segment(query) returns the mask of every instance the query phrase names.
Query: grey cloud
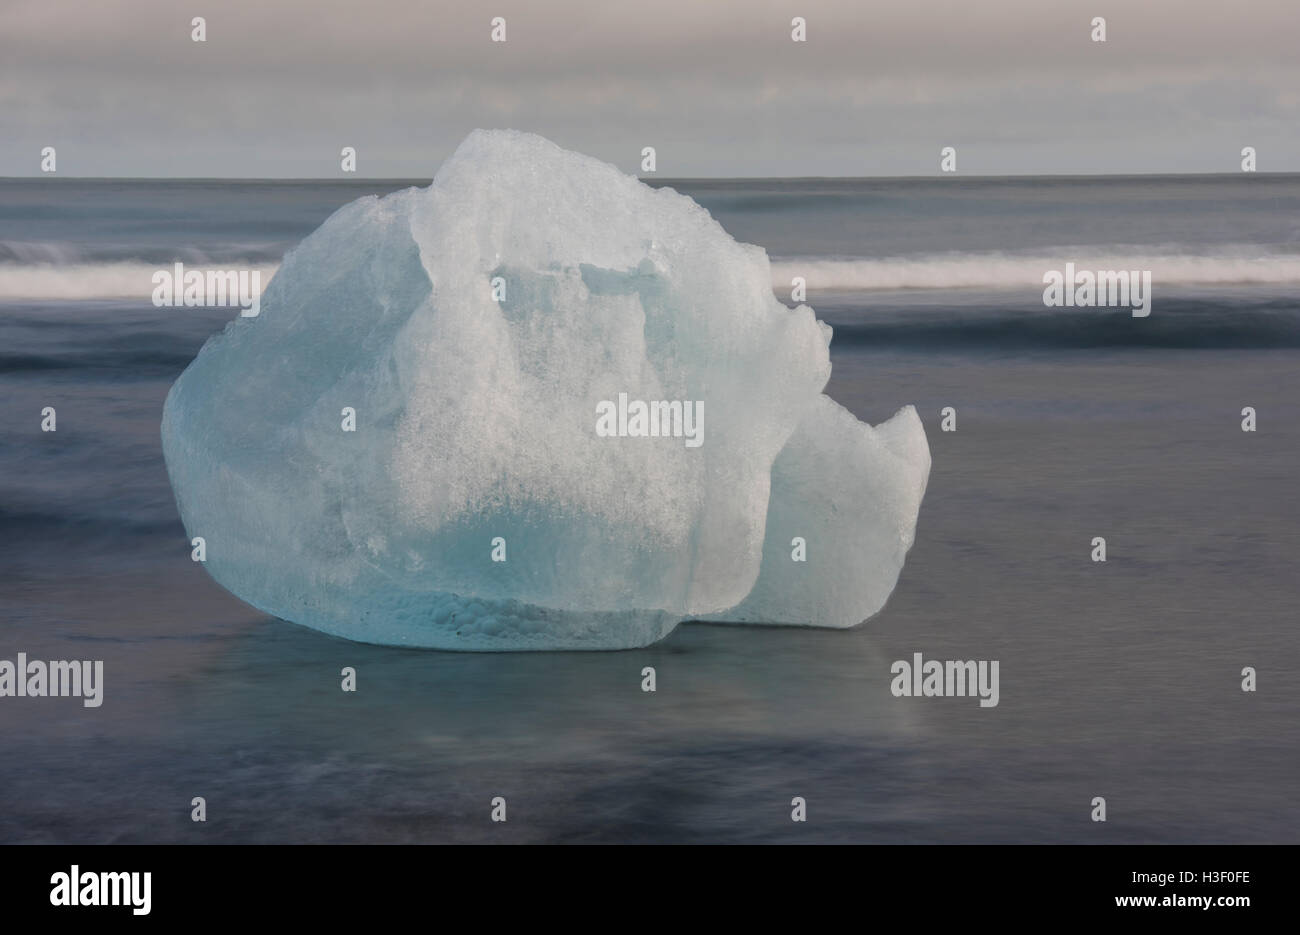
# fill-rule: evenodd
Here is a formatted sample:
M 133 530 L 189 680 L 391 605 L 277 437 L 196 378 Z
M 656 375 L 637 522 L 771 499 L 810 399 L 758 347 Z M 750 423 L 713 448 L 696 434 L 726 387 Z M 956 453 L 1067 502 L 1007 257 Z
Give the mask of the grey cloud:
M 447 4 L 393 0 L 328 5 L 302 0 L 228 0 L 178 5 L 172 0 L 118 0 L 89 5 L 67 0 L 17 0 L 0 8 L 0 174 L 34 175 L 41 145 L 58 145 L 61 174 L 332 176 L 343 144 L 361 153 L 360 174 L 427 177 L 463 135 L 476 126 L 512 126 L 536 131 L 634 170 L 641 145 L 659 148 L 661 175 L 929 174 L 935 170 L 940 145 L 959 145 L 963 172 L 1226 171 L 1243 144 L 1261 149 L 1261 168 L 1299 170 L 1296 37 L 1300 8 L 1293 0 L 1148 0 L 1140 6 L 1076 0 L 993 0 L 983 3 L 900 0 L 888 3 L 665 0 L 657 3 L 504 2 Z M 488 42 L 491 15 L 506 16 L 510 39 L 505 45 Z M 789 20 L 796 14 L 808 19 L 808 43 L 789 42 Z M 1096 14 L 1108 19 L 1108 43 L 1089 42 L 1089 23 Z M 208 43 L 189 41 L 192 15 L 207 16 Z

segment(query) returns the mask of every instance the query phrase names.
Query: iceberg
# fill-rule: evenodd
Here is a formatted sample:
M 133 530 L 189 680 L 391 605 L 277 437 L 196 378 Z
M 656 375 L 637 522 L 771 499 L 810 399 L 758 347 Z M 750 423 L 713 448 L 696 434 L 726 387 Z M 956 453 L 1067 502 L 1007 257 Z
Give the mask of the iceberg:
M 252 317 L 237 318 L 209 340 L 167 394 L 161 429 L 166 464 L 187 535 L 204 539 L 206 570 L 227 590 L 266 613 L 348 639 L 390 645 L 469 650 L 621 649 L 652 644 L 689 619 L 844 627 L 877 613 L 895 586 L 913 535 L 931 463 L 923 427 L 911 406 L 873 429 L 821 393 L 830 375 L 829 330 L 806 305 L 791 309 L 775 299 L 766 252 L 734 240 L 698 203 L 668 188 L 654 189 L 608 165 L 520 131 L 474 131 L 442 166 L 429 187 L 362 198 L 340 209 L 286 256 Z M 794 538 L 806 542 L 804 561 L 794 558 Z

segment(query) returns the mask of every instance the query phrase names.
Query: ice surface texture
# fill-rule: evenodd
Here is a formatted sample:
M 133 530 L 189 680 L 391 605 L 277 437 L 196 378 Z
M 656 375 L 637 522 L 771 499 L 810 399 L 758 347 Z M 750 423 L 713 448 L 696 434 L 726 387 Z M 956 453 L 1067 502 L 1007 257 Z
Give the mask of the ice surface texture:
M 911 540 L 930 465 L 924 430 L 910 406 L 874 430 L 820 393 L 829 378 L 829 330 L 805 305 L 791 311 L 774 297 L 766 252 L 734 240 L 696 202 L 669 189 L 654 190 L 611 166 L 514 131 L 475 131 L 442 167 L 430 187 L 362 198 L 340 209 L 288 255 L 263 295 L 259 317 L 236 319 L 208 341 L 168 394 L 161 427 L 166 462 L 187 533 L 205 538 L 207 571 L 229 591 L 267 613 L 352 640 L 453 649 L 614 649 L 647 645 L 692 618 L 836 626 L 851 626 L 880 609 L 895 583 Z M 596 432 L 597 406 L 624 393 L 630 400 L 703 402 L 702 445 L 690 448 L 681 437 L 602 437 Z M 807 539 L 807 562 L 790 561 L 794 536 Z M 356 431 L 342 431 L 344 407 L 355 409 Z M 495 538 L 504 539 L 505 562 L 492 561 Z M 494 298 L 492 280 L 504 282 L 504 298 Z

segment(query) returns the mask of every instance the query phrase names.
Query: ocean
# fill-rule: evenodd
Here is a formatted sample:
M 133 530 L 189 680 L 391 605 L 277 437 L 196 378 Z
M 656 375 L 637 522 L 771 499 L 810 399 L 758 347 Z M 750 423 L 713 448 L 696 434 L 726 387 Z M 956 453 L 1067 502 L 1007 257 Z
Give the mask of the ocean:
M 925 423 L 934 463 L 911 554 L 885 610 L 852 631 L 686 624 L 649 649 L 602 653 L 465 654 L 353 644 L 262 615 L 222 590 L 192 561 L 163 463 L 158 426 L 167 389 L 233 308 L 154 308 L 149 275 L 172 265 L 274 271 L 283 253 L 349 200 L 424 182 L 0 179 L 0 658 L 104 660 L 103 705 L 87 709 L 77 698 L 0 698 L 0 842 L 523 842 L 950 843 L 1299 842 L 1300 690 L 1297 458 L 1300 453 L 1300 175 L 1166 177 L 694 180 L 664 182 L 697 199 L 733 235 L 769 251 L 777 297 L 788 302 L 793 277 L 806 279 L 809 302 L 834 329 L 829 394 L 872 424 L 913 403 Z M 1065 266 L 1152 271 L 1151 315 L 1136 319 L 1127 308 L 1045 308 L 1042 274 Z M 975 698 L 894 698 L 891 663 L 923 658 L 1000 662 L 1000 704 L 982 708 Z M 342 667 L 356 668 L 358 692 L 339 691 Z M 642 667 L 656 667 L 657 692 L 641 692 Z M 508 802 L 508 822 L 490 820 L 494 797 Z M 40 431 L 45 407 L 56 409 L 57 432 Z M 805 799 L 808 821 L 791 821 L 793 798 Z M 1107 561 L 1092 561 L 1094 537 L 1106 538 Z M 1243 668 L 1256 669 L 1257 691 L 1242 691 Z M 194 797 L 205 799 L 206 822 L 191 821 Z M 1256 432 L 1241 430 L 1245 407 L 1255 410 Z M 1106 799 L 1107 821 L 1092 821 L 1097 797 Z

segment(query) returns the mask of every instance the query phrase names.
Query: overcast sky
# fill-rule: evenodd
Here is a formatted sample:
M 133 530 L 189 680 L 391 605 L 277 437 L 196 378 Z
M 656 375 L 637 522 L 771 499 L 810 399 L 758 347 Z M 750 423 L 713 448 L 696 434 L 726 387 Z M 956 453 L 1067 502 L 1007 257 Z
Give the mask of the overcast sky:
M 935 175 L 942 146 L 957 147 L 959 174 L 1039 174 L 1239 171 L 1243 145 L 1257 148 L 1259 171 L 1300 171 L 1300 0 L 603 0 L 496 0 L 453 3 L 425 0 L 0 0 L 0 175 L 40 175 L 40 149 L 55 146 L 59 176 L 338 177 L 340 148 L 357 147 L 359 177 L 428 178 L 464 135 L 477 126 L 527 129 L 637 172 L 642 146 L 656 146 L 659 176 Z M 791 42 L 791 18 L 807 19 L 807 43 Z M 190 41 L 193 16 L 206 17 L 207 42 Z M 492 43 L 490 19 L 507 20 L 507 42 Z M 1090 41 L 1094 16 L 1106 17 L 1107 42 Z

